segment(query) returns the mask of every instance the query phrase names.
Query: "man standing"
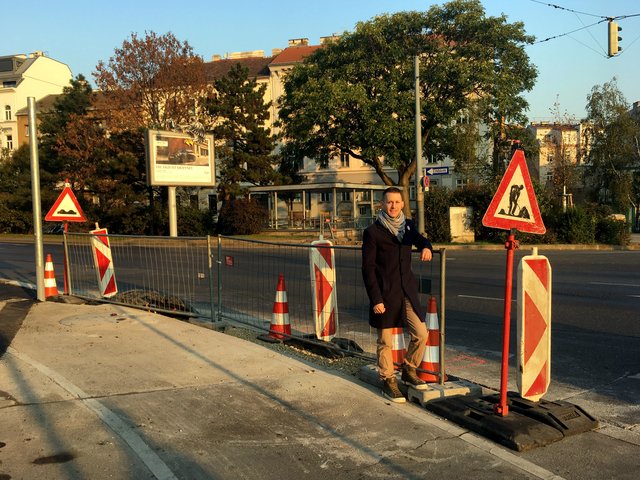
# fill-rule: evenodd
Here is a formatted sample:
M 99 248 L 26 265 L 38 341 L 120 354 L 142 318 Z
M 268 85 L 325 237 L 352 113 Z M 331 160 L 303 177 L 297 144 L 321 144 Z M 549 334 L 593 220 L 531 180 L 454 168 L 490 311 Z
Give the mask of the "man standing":
M 362 249 L 362 271 L 365 287 L 370 301 L 369 324 L 377 329 L 377 354 L 379 374 L 383 382 L 383 395 L 393 402 L 402 403 L 406 401 L 397 384 L 392 356 L 393 341 L 392 328 L 407 327 L 410 335 L 410 340 L 402 367 L 401 381 L 418 389 L 427 389 L 426 383 L 416 375 L 416 370 L 422 360 L 428 334 L 424 321 L 424 313 L 419 301 L 417 282 L 411 268 L 411 250 L 414 245 L 420 252 L 420 261 L 430 261 L 432 257 L 432 247 L 429 241 L 420 234 L 411 220 L 407 220 L 403 213 L 404 204 L 400 190 L 394 186 L 384 190 L 380 212 L 376 221 L 364 231 Z

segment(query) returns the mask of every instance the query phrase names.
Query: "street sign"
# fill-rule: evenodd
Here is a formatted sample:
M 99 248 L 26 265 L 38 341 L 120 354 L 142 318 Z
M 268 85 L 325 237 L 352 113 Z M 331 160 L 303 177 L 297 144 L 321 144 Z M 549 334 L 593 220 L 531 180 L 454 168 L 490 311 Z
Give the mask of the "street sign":
M 428 175 L 425 175 L 422 179 L 422 184 L 424 191 L 428 191 L 429 189 L 430 183 L 430 179 Z
M 447 166 L 441 166 L 437 167 L 427 167 L 426 172 L 427 175 L 448 175 L 449 173 L 449 167 Z
M 525 233 L 544 234 L 546 230 L 541 216 L 528 170 L 523 150 L 516 150 L 495 194 L 482 220 L 483 226 L 508 230 L 515 229 Z
M 532 401 L 537 401 L 547 392 L 551 376 L 551 265 L 545 256 L 533 254 L 522 258 L 518 268 L 517 323 L 517 361 L 516 376 L 518 391 L 523 398 Z
M 86 219 L 80 206 L 68 183 L 66 183 L 64 188 L 58 198 L 45 217 L 45 221 L 58 222 L 62 221 L 75 222 L 85 222 Z

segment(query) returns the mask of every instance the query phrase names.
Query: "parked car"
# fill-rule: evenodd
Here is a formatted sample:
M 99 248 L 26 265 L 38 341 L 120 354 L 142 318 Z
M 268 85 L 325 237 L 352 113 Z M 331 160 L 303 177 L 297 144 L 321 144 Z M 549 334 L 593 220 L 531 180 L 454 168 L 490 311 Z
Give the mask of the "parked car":
M 190 150 L 186 149 L 181 149 L 169 155 L 169 161 L 172 163 L 178 163 L 176 164 L 196 162 L 196 156 L 194 152 Z

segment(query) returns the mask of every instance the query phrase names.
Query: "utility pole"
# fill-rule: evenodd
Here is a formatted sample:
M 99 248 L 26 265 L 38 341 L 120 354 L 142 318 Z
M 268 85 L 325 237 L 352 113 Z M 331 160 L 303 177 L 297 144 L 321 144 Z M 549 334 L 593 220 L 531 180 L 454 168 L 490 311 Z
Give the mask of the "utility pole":
M 418 231 L 423 234 L 425 232 L 424 217 L 424 193 L 422 186 L 421 177 L 423 173 L 422 137 L 421 132 L 421 116 L 420 93 L 420 85 L 419 76 L 420 65 L 419 56 L 414 56 L 415 84 L 415 127 L 416 149 L 416 180 L 415 184 L 416 192 L 416 210 Z

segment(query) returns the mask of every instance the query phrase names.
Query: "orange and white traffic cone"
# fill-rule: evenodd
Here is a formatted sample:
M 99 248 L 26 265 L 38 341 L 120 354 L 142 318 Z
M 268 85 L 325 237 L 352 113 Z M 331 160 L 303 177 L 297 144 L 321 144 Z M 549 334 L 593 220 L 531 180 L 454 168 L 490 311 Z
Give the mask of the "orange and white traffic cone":
M 52 296 L 58 296 L 59 294 L 56 283 L 53 264 L 51 254 L 47 254 L 45 265 L 44 276 L 45 299 Z
M 287 297 L 284 274 L 279 274 L 275 300 L 273 307 L 273 314 L 268 336 L 278 340 L 287 340 L 291 335 L 291 328 L 289 320 L 289 314 Z
M 440 357 L 439 353 L 440 339 L 440 334 L 437 310 L 436 299 L 432 296 L 429 300 L 426 321 L 428 332 L 428 337 L 422 361 L 417 372 L 418 377 L 427 382 L 436 382 L 440 379 L 436 374 L 440 372 Z M 419 370 L 427 370 L 435 373 L 428 373 Z M 444 380 L 447 381 L 446 374 Z
M 399 327 L 395 328 L 392 328 L 392 356 L 395 370 L 400 370 L 404 362 L 405 354 L 406 353 L 403 329 L 404 328 Z

